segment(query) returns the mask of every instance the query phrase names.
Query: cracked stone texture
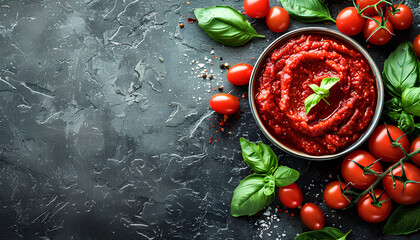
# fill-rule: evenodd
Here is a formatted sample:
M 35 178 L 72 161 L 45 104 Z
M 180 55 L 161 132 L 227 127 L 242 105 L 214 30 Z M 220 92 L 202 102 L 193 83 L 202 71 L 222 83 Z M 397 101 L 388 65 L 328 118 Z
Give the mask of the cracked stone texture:
M 253 141 L 269 142 L 257 128 L 250 112 L 247 98 L 247 87 L 231 86 L 226 79 L 226 71 L 219 68 L 220 64 L 226 62 L 233 64 L 241 62 L 252 64 L 266 46 L 280 35 L 269 31 L 263 20 L 250 20 L 259 33 L 266 35 L 266 39 L 253 39 L 246 46 L 234 48 L 221 45 L 207 36 L 196 23 L 188 23 L 186 18 L 193 17 L 193 8 L 220 5 L 228 5 L 243 11 L 243 1 L 203 0 L 186 2 L 177 0 L 75 0 L 2 0 L 0 4 L 0 127 L 0 239 L 293 239 L 297 234 L 307 230 L 297 217 L 299 210 L 286 210 L 277 200 L 270 206 L 274 209 L 279 204 L 278 220 L 271 223 L 262 215 L 238 218 L 230 216 L 229 209 L 232 192 L 242 178 L 252 172 L 242 160 L 239 142 L 241 136 Z M 359 219 L 354 208 L 343 212 L 329 209 L 321 200 L 322 188 L 339 173 L 340 160 L 325 162 L 310 162 L 292 157 L 273 147 L 281 163 L 301 171 L 301 178 L 297 181 L 304 191 L 304 201 L 318 203 L 327 216 L 325 225 L 337 227 L 344 231 L 353 230 L 349 239 L 420 239 L 420 233 L 398 238 L 381 236 L 382 224 L 368 224 Z M 412 40 L 419 32 L 420 15 L 417 3 L 412 1 L 407 4 L 415 10 L 415 23 L 407 31 L 399 31 L 387 46 L 369 46 L 360 35 L 354 38 L 369 51 L 381 69 L 388 54 L 403 41 Z M 227 119 L 223 132 L 219 124 L 223 117 L 213 112 L 208 103 L 211 96 L 219 91 L 217 86 L 224 86 L 223 91 L 242 98 L 239 117 Z M 342 7 L 351 6 L 351 1 L 326 0 L 334 19 Z M 292 20 L 288 31 L 305 26 L 322 26 L 336 30 L 335 24 L 327 23 L 305 24 Z M 201 78 L 201 73 L 207 69 L 215 78 Z M 261 219 L 271 224 L 263 229 Z M 271 6 L 280 4 L 271 0 Z

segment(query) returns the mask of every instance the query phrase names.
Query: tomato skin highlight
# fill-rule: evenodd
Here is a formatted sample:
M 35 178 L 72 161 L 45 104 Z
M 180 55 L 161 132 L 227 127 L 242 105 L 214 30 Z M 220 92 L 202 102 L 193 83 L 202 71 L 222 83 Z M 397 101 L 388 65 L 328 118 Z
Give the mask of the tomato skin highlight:
M 382 181 L 385 191 L 390 196 L 392 200 L 400 204 L 412 204 L 417 203 L 420 199 L 420 183 L 407 183 L 405 187 L 404 192 L 402 192 L 403 188 L 403 183 L 395 178 L 396 185 L 395 183 L 395 190 L 393 187 L 393 183 L 390 173 L 384 177 Z M 420 169 L 411 163 L 405 162 L 403 165 L 405 173 L 408 179 L 418 182 L 420 181 Z M 402 176 L 402 169 L 400 165 L 392 171 L 395 176 Z
M 389 31 L 386 31 L 388 30 L 382 28 L 373 33 L 378 26 L 378 23 L 371 19 L 368 19 L 365 23 L 363 31 L 363 33 L 366 39 L 371 43 L 375 45 L 383 45 L 387 43 L 391 40 L 392 37 L 394 32 L 394 28 L 389 20 L 386 21 L 385 26 Z M 373 18 L 380 23 L 381 19 L 379 16 L 375 16 Z
M 266 17 L 266 23 L 269 29 L 274 32 L 279 33 L 285 31 L 289 26 L 290 22 L 290 18 L 288 13 L 285 9 L 281 7 L 275 6 L 270 9 Z
M 344 34 L 349 36 L 353 36 L 361 32 L 363 29 L 365 22 L 365 18 L 360 15 L 355 7 L 348 7 L 342 10 L 341 10 L 336 19 L 336 25 L 339 31 Z
M 381 161 L 386 162 L 396 162 L 400 160 L 404 155 L 401 149 L 397 147 L 392 147 L 390 140 L 388 136 L 386 127 L 388 127 L 389 132 L 393 140 L 397 140 L 396 139 L 404 134 L 398 127 L 391 125 L 380 125 L 373 131 L 368 141 L 369 149 L 370 153 L 377 158 L 381 158 Z M 405 135 L 398 141 L 402 146 L 406 152 L 408 152 L 409 146 L 409 141 L 407 136 Z
M 287 186 L 281 187 L 280 186 L 278 193 L 279 198 L 283 205 L 284 205 L 289 208 L 296 208 L 301 205 L 303 198 L 302 192 L 300 188 L 296 183 L 293 183 Z
M 371 204 L 372 200 L 371 196 L 368 195 L 370 194 L 366 194 L 360 198 L 357 204 L 357 210 L 359 215 L 364 221 L 372 223 L 376 223 L 381 222 L 387 219 L 391 212 L 392 204 L 390 200 L 383 202 L 381 207 L 376 207 Z M 375 188 L 374 192 L 376 197 L 379 197 L 382 192 L 381 190 Z M 380 199 L 381 201 L 386 200 L 390 197 L 385 193 L 384 192 Z
M 325 217 L 322 211 L 316 204 L 312 203 L 307 203 L 301 208 L 300 215 L 302 221 L 309 229 L 314 230 L 318 230 L 323 228 L 325 224 Z
M 230 94 L 222 93 L 218 94 L 215 94 L 210 100 L 210 107 L 215 111 L 221 114 L 231 114 L 235 113 L 238 109 L 240 105 L 240 104 L 237 98 Z
M 363 150 L 357 150 L 347 155 L 343 161 L 341 167 L 341 172 L 344 179 L 347 183 L 351 183 L 351 186 L 357 189 L 364 190 L 368 188 L 378 177 L 373 174 L 367 174 L 363 175 L 363 171 L 355 162 L 365 167 L 371 164 L 376 161 L 375 157 L 368 152 Z M 380 163 L 376 162 L 375 164 L 371 166 L 371 169 L 379 174 L 382 173 L 383 169 Z
M 411 153 L 418 149 L 419 147 L 420 149 L 420 137 L 417 137 L 417 138 L 413 140 L 410 146 L 410 153 Z M 411 158 L 411 161 L 417 165 L 418 166 L 420 166 L 420 153 L 417 154 Z
M 350 204 L 351 198 L 352 197 L 348 197 L 348 201 L 345 196 L 342 194 L 341 189 L 345 190 L 346 184 L 338 181 L 334 181 L 334 182 L 329 183 L 324 190 L 323 195 L 323 196 L 325 202 L 330 208 L 335 209 L 342 209 L 346 207 Z
M 230 83 L 236 85 L 245 85 L 249 83 L 253 69 L 254 68 L 250 65 L 245 63 L 238 63 L 229 68 L 228 72 L 227 73 L 227 78 Z
M 262 18 L 266 16 L 270 8 L 269 5 L 269 0 L 245 0 L 244 2 L 244 6 L 245 12 L 249 17 L 254 18 Z
M 360 10 L 361 10 L 370 5 L 373 5 L 380 1 L 381 0 L 356 0 L 356 5 L 359 6 Z M 369 7 L 362 13 L 366 16 L 372 16 L 379 15 L 374 7 Z M 384 1 L 377 6 L 379 11 L 382 12 L 386 8 L 386 4 Z
M 413 47 L 414 51 L 419 58 L 420 56 L 420 34 L 414 39 L 413 43 Z
M 395 13 L 395 15 L 390 14 L 391 7 L 388 8 L 389 21 L 390 21 L 395 29 L 399 30 L 403 30 L 407 29 L 412 25 L 414 18 L 412 10 L 407 6 L 402 4 L 396 5 L 394 5 L 395 8 L 399 10 L 399 11 Z

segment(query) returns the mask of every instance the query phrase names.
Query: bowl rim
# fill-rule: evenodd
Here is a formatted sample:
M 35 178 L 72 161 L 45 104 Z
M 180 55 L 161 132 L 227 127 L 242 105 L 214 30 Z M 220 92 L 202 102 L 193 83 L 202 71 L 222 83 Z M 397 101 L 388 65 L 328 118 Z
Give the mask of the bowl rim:
M 279 37 L 267 46 L 261 54 L 254 65 L 248 89 L 248 95 L 250 108 L 253 116 L 258 126 L 263 133 L 275 146 L 288 153 L 297 157 L 309 160 L 322 161 L 335 159 L 348 154 L 353 151 L 366 141 L 378 124 L 382 112 L 384 101 L 384 88 L 381 74 L 376 64 L 368 52 L 353 39 L 337 31 L 322 27 L 305 27 L 290 31 Z M 323 34 L 336 39 L 350 46 L 361 53 L 368 62 L 376 79 L 377 101 L 375 113 L 368 127 L 362 135 L 350 146 L 338 153 L 318 156 L 305 153 L 290 147 L 276 139 L 266 128 L 260 118 L 257 111 L 255 101 L 255 86 L 263 66 L 265 65 L 265 60 L 280 44 L 297 35 L 305 34 L 305 33 Z

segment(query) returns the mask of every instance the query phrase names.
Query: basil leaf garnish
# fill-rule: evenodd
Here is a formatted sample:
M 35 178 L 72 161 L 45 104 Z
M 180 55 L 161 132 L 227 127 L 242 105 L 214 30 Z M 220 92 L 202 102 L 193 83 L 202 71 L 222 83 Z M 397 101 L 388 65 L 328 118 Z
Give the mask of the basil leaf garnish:
M 258 143 L 258 147 L 256 144 L 252 143 L 241 137 L 240 140 L 240 144 L 242 149 L 242 153 L 245 163 L 250 167 L 257 173 L 271 173 L 277 168 L 278 164 L 277 156 L 270 147 L 265 144 L 261 142 Z
M 388 235 L 404 235 L 412 233 L 418 231 L 420 228 L 420 202 L 413 205 L 399 205 L 395 211 L 391 214 L 386 223 L 383 229 L 383 234 Z
M 345 240 L 348 235 L 351 231 L 351 230 L 345 234 L 343 233 L 338 229 L 331 227 L 326 227 L 324 228 L 319 230 L 306 232 L 299 235 L 294 239 L 297 240 Z
M 218 6 L 214 7 L 202 8 L 197 8 L 193 11 L 198 21 L 198 25 L 211 37 L 217 41 L 223 44 L 231 46 L 239 46 L 244 44 L 254 37 L 265 37 L 258 34 L 243 14 L 239 13 L 238 11 L 231 7 L 227 6 Z
M 320 0 L 298 0 L 300 1 L 292 0 L 280 0 L 283 7 L 289 14 L 293 18 L 299 21 L 308 23 L 328 20 L 335 21 L 332 17 L 326 5 Z
M 304 100 L 305 112 L 307 115 L 313 107 L 317 104 L 318 104 L 321 99 L 325 101 L 328 105 L 330 105 L 326 98 L 328 98 L 330 94 L 329 89 L 331 89 L 339 80 L 339 78 L 323 78 L 321 82 L 319 88 L 316 84 L 312 84 L 308 85 L 314 92 L 314 93 L 310 95 Z
M 405 90 L 402 94 L 402 99 L 401 104 L 404 110 L 408 113 L 415 114 L 413 115 L 420 116 L 420 87 L 414 87 L 412 88 L 405 89 Z
M 299 177 L 300 175 L 298 171 L 293 169 L 286 166 L 279 166 L 273 175 L 275 179 L 275 185 L 278 187 L 283 187 L 291 184 L 296 181 Z
M 241 181 L 238 187 L 234 190 L 233 195 L 231 206 L 231 212 L 232 216 L 237 217 L 247 215 L 252 215 L 256 213 L 274 201 L 275 197 L 274 190 L 271 194 L 267 195 L 265 193 L 266 184 L 270 185 L 265 180 L 266 175 L 262 174 L 252 174 L 246 178 Z
M 264 194 L 269 195 L 270 195 L 274 192 L 276 184 L 275 186 L 275 178 L 271 175 L 267 175 L 269 176 L 266 176 L 264 180 L 267 183 L 264 186 Z
M 401 97 L 402 93 L 408 88 L 414 87 L 420 83 L 417 82 L 420 74 L 419 72 L 420 70 L 417 57 L 410 42 L 406 42 L 399 45 L 395 51 L 393 51 L 385 61 L 384 65 L 383 76 L 384 84 L 391 94 L 396 97 Z
M 404 111 L 402 111 L 400 115 L 400 117 L 398 121 L 398 128 L 400 128 L 403 132 L 407 133 L 411 133 L 413 132 L 415 128 L 415 124 L 414 119 L 412 115 L 407 113 Z

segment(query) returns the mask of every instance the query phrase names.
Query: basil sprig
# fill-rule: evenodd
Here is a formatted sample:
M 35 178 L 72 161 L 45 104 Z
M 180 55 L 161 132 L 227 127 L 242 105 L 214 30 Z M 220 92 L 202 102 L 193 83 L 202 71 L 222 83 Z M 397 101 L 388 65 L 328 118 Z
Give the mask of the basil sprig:
M 334 22 L 336 21 L 332 18 L 328 8 L 321 0 L 298 0 L 300 1 L 292 0 L 280 0 L 283 7 L 289 14 L 293 18 L 299 21 L 309 23 L 322 21 L 329 20 Z
M 330 93 L 329 94 L 329 89 L 331 89 L 339 80 L 339 78 L 323 78 L 321 82 L 319 87 L 315 84 L 310 84 L 309 86 L 314 92 L 314 93 L 307 97 L 304 102 L 306 115 L 307 114 L 308 114 L 313 107 L 320 102 L 321 99 L 325 101 L 328 105 L 330 105 L 326 99 L 324 98 L 328 98 Z
M 250 175 L 241 181 L 238 187 L 234 190 L 231 205 L 231 212 L 232 216 L 236 217 L 255 214 L 274 201 L 275 197 L 275 187 L 281 187 L 289 185 L 294 182 L 299 178 L 299 172 L 286 166 L 278 166 L 278 162 L 277 157 L 270 147 L 261 142 L 257 145 L 248 141 L 244 138 L 240 138 L 240 142 L 244 160 L 256 173 Z
M 420 87 L 415 87 L 411 88 L 407 88 L 402 94 L 402 100 L 401 104 L 403 108 L 406 112 L 417 116 L 420 117 Z
M 383 234 L 388 235 L 404 235 L 412 233 L 420 230 L 420 202 L 413 205 L 402 205 L 398 206 L 396 210 L 391 214 L 386 223 L 383 229 Z
M 299 235 L 294 239 L 297 240 L 345 240 L 348 235 L 350 234 L 351 230 L 345 234 L 343 233 L 338 229 L 331 227 L 326 227 L 324 228 L 319 230 L 306 232 Z
M 263 38 L 264 36 L 258 34 L 243 14 L 239 13 L 236 9 L 228 6 L 218 6 L 214 7 L 202 8 L 197 8 L 193 11 L 198 21 L 198 25 L 211 37 L 217 41 L 223 44 L 231 46 L 238 46 L 243 45 L 247 42 L 254 37 L 259 37 Z

